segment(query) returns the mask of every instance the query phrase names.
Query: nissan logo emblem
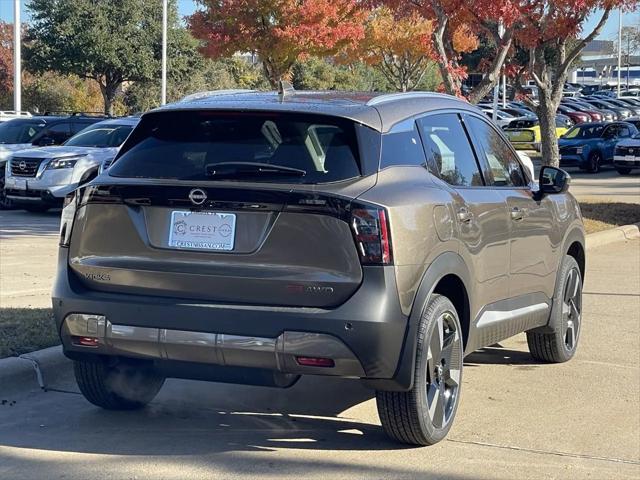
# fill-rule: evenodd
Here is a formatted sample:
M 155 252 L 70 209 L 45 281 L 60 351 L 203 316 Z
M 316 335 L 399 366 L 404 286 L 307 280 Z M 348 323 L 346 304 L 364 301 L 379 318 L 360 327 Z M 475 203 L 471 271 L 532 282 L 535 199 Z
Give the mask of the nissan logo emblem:
M 21 161 L 18 166 L 19 166 L 20 170 L 25 170 L 27 166 L 25 161 Z
M 206 192 L 201 189 L 196 189 L 191 190 L 188 196 L 191 202 L 195 205 L 201 205 L 207 200 L 207 196 Z

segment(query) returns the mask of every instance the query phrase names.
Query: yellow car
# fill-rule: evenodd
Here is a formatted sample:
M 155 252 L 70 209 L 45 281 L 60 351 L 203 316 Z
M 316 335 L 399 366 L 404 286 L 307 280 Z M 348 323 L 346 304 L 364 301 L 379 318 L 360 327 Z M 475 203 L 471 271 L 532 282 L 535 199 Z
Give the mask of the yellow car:
M 541 148 L 541 135 L 540 126 L 538 120 L 521 120 L 512 123 L 508 128 L 504 129 L 505 134 L 516 150 L 534 150 L 539 152 Z M 558 138 L 565 134 L 569 129 L 563 121 L 561 125 L 557 120 L 556 125 L 556 134 Z M 515 128 L 510 127 L 515 123 Z

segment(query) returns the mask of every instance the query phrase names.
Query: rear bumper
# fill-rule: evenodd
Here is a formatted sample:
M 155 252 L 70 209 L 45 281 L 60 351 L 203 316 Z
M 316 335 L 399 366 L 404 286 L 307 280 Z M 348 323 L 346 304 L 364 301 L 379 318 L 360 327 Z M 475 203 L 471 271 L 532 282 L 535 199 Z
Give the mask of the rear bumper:
M 408 321 L 400 308 L 393 267 L 365 267 L 362 284 L 355 294 L 341 306 L 331 309 L 217 304 L 191 300 L 92 291 L 83 286 L 68 267 L 68 249 L 62 248 L 59 255 L 58 271 L 52 296 L 54 313 L 65 353 L 72 358 L 114 356 L 148 359 L 160 363 L 167 361 L 180 363 L 184 366 L 199 365 L 198 369 L 180 368 L 175 376 L 183 378 L 201 378 L 201 366 L 265 369 L 288 374 L 308 374 L 392 380 L 398 370 Z M 334 361 L 334 367 L 302 366 L 295 360 L 298 356 L 327 358 Z M 69 315 L 80 313 L 105 317 L 101 324 L 74 321 Z M 78 337 L 97 337 L 96 346 L 78 345 Z M 398 385 L 397 390 L 406 389 L 407 385 Z

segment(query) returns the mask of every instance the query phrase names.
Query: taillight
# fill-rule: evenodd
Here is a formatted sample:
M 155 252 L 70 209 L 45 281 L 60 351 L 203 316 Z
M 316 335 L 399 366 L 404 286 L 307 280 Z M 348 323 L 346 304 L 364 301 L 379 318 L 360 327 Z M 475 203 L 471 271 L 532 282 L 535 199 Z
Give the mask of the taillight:
M 369 207 L 357 206 L 351 210 L 351 219 L 350 223 L 353 233 L 357 248 L 362 264 L 368 264 L 387 265 L 392 264 L 392 253 L 389 226 L 385 209 Z
M 65 197 L 61 218 L 60 231 L 60 241 L 59 245 L 63 247 L 68 247 L 70 240 L 72 228 L 78 203 L 78 196 L 75 191 Z

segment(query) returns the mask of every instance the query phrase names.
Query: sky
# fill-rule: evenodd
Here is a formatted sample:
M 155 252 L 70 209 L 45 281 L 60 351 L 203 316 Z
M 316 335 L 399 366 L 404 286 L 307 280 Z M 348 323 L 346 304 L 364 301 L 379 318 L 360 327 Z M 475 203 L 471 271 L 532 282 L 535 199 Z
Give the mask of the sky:
M 602 40 L 616 40 L 618 27 L 618 13 L 616 10 L 609 18 L 604 28 L 598 38 Z M 13 0 L 0 0 L 0 20 L 13 23 Z M 195 0 L 178 0 L 179 15 L 184 16 L 191 14 L 196 10 L 197 6 Z M 623 25 L 640 25 L 640 12 L 623 14 Z M 594 27 L 600 18 L 601 12 L 598 12 L 589 19 L 585 25 L 584 31 L 587 32 Z M 27 13 L 25 7 L 28 0 L 21 0 L 22 9 L 21 7 L 23 21 L 27 19 Z

